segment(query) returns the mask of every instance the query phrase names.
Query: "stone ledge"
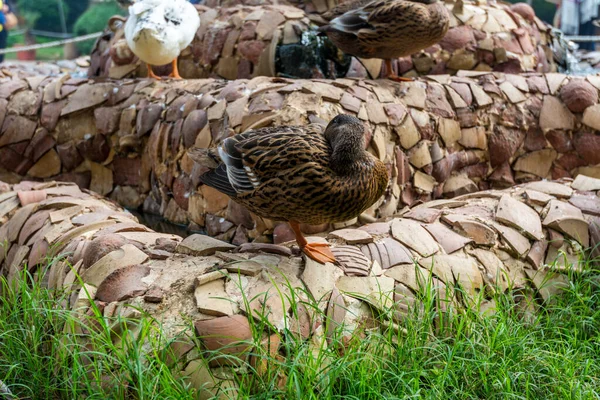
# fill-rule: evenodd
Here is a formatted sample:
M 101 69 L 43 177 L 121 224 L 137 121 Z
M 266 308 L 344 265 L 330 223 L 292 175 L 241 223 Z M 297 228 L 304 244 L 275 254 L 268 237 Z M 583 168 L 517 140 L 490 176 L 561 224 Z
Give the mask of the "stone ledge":
M 473 307 L 472 296 L 481 295 L 480 311 L 495 312 L 491 294 L 498 292 L 520 299 L 530 312 L 550 301 L 557 290 L 568 282 L 564 271 L 579 267 L 578 256 L 583 249 L 600 243 L 598 232 L 600 201 L 597 191 L 600 180 L 580 177 L 574 182 L 535 182 L 508 189 L 473 193 L 452 199 L 426 202 L 385 221 L 365 225 L 353 234 L 350 228 L 331 235 L 330 243 L 342 265 L 322 265 L 279 251 L 273 252 L 273 245 L 257 244 L 225 252 L 229 245 L 206 236 L 188 237 L 185 252 L 201 249 L 207 257 L 181 254 L 182 238 L 149 230 L 112 202 L 70 184 L 24 182 L 17 185 L 0 184 L 0 242 L 5 250 L 0 253 L 0 273 L 12 283 L 26 266 L 33 275 L 43 273 L 38 267 L 47 255 L 63 254 L 61 261 L 52 264 L 45 281 L 48 287 L 73 290 L 70 303 L 64 305 L 83 318 L 93 302 L 111 324 L 117 317 L 128 318 L 133 326 L 142 316 L 138 309 L 163 323 L 166 339 L 176 338 L 174 367 L 191 375 L 190 365 L 201 366 L 203 352 L 193 351 L 192 337 L 198 336 L 206 350 L 222 350 L 246 360 L 249 350 L 246 345 L 229 346 L 237 341 L 252 338 L 248 318 L 265 319 L 274 331 L 264 332 L 265 342 L 273 356 L 279 356 L 283 327 L 316 345 L 332 336 L 333 331 L 324 331 L 323 315 L 329 315 L 335 325 L 345 325 L 347 336 L 363 324 L 378 329 L 373 310 L 393 311 L 385 325 L 401 329 L 407 308 L 419 304 L 418 292 L 429 285 L 437 295 L 440 314 L 451 308 Z M 193 386 L 212 385 L 213 376 L 232 376 L 235 359 L 214 359 L 194 374 Z M 349 245 L 357 237 L 366 238 L 365 232 L 373 241 Z M 292 290 L 300 302 L 290 304 Z M 81 288 L 76 273 L 83 279 Z M 297 306 L 304 303 L 316 308 Z M 298 308 L 288 314 L 288 307 Z M 187 321 L 194 321 L 193 331 Z
M 391 183 L 385 196 L 358 219 L 364 223 L 392 215 L 407 205 L 546 178 L 574 177 L 581 173 L 600 178 L 600 107 L 597 103 L 600 76 L 570 77 L 560 74 L 511 75 L 463 71 L 457 76 L 437 75 L 402 84 L 380 80 L 339 79 L 335 80 L 294 80 L 264 77 L 237 81 L 199 80 L 156 82 L 145 80 L 98 81 L 68 77 L 13 77 L 0 83 L 0 180 L 15 183 L 23 179 L 71 181 L 130 207 L 161 215 L 171 221 L 203 228 L 213 237 L 237 244 L 255 240 L 270 241 L 272 232 L 283 241 L 289 234 L 284 226 L 255 217 L 213 189 L 199 185 L 200 168 L 194 165 L 185 152 L 192 146 L 213 147 L 227 136 L 252 128 L 327 121 L 339 113 L 358 115 L 369 131 L 369 150 L 387 164 Z M 305 227 L 307 234 L 341 228 L 357 221 L 334 226 Z M 585 92 L 586 96 L 572 95 Z

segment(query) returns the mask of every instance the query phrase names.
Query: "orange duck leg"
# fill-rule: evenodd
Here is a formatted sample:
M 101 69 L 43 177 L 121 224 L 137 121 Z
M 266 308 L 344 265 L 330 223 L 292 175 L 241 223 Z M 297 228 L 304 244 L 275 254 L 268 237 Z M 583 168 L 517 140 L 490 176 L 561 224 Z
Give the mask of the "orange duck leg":
M 289 221 L 289 224 L 293 230 L 295 234 L 297 242 L 300 248 L 307 256 L 316 261 L 320 263 L 324 264 L 328 262 L 332 263 L 336 263 L 336 260 L 328 244 L 324 243 L 308 243 L 300 230 L 299 223 L 294 221 Z
M 180 75 L 178 69 L 178 58 L 175 58 L 172 62 L 172 71 L 169 77 L 176 79 L 183 79 Z
M 161 80 L 161 78 L 154 73 L 150 64 L 147 64 L 148 74 L 148 78 L 151 79 Z
M 415 80 L 412 78 L 401 77 L 397 75 L 393 72 L 392 62 L 391 59 L 386 59 L 385 62 L 387 73 L 387 77 L 385 78 L 398 82 L 410 82 Z

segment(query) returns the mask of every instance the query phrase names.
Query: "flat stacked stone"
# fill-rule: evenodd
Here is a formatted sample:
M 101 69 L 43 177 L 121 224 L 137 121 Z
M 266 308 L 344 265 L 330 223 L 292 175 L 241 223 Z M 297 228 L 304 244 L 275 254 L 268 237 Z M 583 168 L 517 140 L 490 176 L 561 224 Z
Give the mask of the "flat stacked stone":
M 0 179 L 14 184 L 22 179 L 72 181 L 82 187 L 111 198 L 126 206 L 161 215 L 171 221 L 205 228 L 210 235 L 237 244 L 259 238 L 264 241 L 276 226 L 271 222 L 255 217 L 220 193 L 199 183 L 202 170 L 185 154 L 188 148 L 214 146 L 230 135 L 254 128 L 328 121 L 339 113 L 358 115 L 369 131 L 368 150 L 385 162 L 389 169 L 390 185 L 385 196 L 359 218 L 362 223 L 392 215 L 405 206 L 432 199 L 449 198 L 485 189 L 506 187 L 522 182 L 586 175 L 600 178 L 600 106 L 598 102 L 599 76 L 569 77 L 557 73 L 517 75 L 464 71 L 455 76 L 439 75 L 399 84 L 385 80 L 369 81 L 355 79 L 321 80 L 296 80 L 263 77 L 237 81 L 200 80 L 157 82 L 147 80 L 95 81 L 67 76 L 5 79 L 0 85 Z M 335 229 L 340 225 L 307 228 L 307 232 Z M 275 233 L 286 236 L 285 227 Z
M 208 3 L 216 8 L 198 7 L 202 22 L 196 37 L 188 49 L 184 50 L 179 60 L 180 74 L 188 79 L 215 77 L 230 79 L 245 79 L 258 76 L 279 76 L 299 78 L 379 77 L 383 61 L 375 59 L 359 61 L 352 57 L 341 55 L 328 40 L 317 40 L 311 20 L 320 19 L 318 13 L 326 11 L 337 2 L 325 2 L 324 0 L 298 4 L 304 6 L 305 10 L 288 5 L 277 5 L 254 1 L 231 7 L 229 3 Z M 528 72 L 557 72 L 550 46 L 552 40 L 550 26 L 542 22 L 526 4 L 510 5 L 499 2 L 477 2 L 462 1 L 446 3 L 451 16 L 450 28 L 446 36 L 440 43 L 411 56 L 393 61 L 399 74 L 410 77 L 432 74 L 454 74 L 459 70 L 496 71 L 513 73 Z M 91 55 L 90 77 L 97 76 L 118 78 L 146 76 L 146 69 L 127 47 L 122 28 L 113 27 L 114 31 L 109 30 L 98 41 Z M 168 74 L 171 67 L 157 68 L 157 72 Z
M 308 238 L 330 242 L 340 265 L 322 265 L 299 256 L 292 242 L 281 246 L 255 243 L 237 246 L 203 235 L 182 237 L 154 232 L 142 225 L 132 215 L 108 200 L 68 183 L 26 181 L 16 185 L 0 184 L 0 274 L 14 284 L 24 268 L 37 276 L 48 257 L 59 256 L 59 260 L 50 264 L 44 282 L 50 289 L 65 288 L 73 293 L 66 307 L 82 320 L 93 313 L 90 308 L 93 303 L 113 330 L 116 345 L 124 317 L 132 330 L 145 315 L 162 322 L 165 342 L 177 338 L 171 346 L 173 368 L 189 378 L 192 385 L 208 395 L 219 385 L 235 386 L 234 375 L 241 360 L 257 364 L 248 354 L 266 351 L 274 358 L 284 356 L 285 341 L 296 335 L 320 349 L 324 340 L 339 346 L 338 338 L 360 333 L 364 329 L 402 329 L 408 310 L 419 305 L 418 292 L 428 289 L 437 296 L 436 307 L 439 317 L 449 310 L 478 307 L 481 312 L 494 313 L 493 294 L 502 293 L 520 301 L 523 312 L 534 312 L 568 283 L 566 271 L 580 268 L 578 255 L 599 243 L 598 226 L 600 219 L 600 179 L 579 175 L 574 181 L 526 183 L 513 188 L 472 193 L 447 200 L 433 200 L 405 210 L 397 217 L 352 229 L 339 229 L 325 236 Z M 263 332 L 265 349 L 250 349 L 247 341 L 253 338 L 249 320 L 253 319 Z M 213 350 L 228 353 L 228 358 L 214 358 Z M 196 338 L 201 340 L 202 348 L 194 346 Z M 390 318 L 381 324 L 381 315 Z M 207 367 L 201 357 L 210 359 Z M 230 346 L 245 339 L 245 344 Z

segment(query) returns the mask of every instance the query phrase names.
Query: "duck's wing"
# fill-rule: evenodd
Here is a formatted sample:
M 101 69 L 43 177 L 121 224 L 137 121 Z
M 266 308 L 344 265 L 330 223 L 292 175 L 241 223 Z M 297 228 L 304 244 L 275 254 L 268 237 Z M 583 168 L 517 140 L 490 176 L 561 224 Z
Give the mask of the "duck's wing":
M 322 14 L 322 16 L 325 20 L 330 21 L 335 18 L 339 17 L 347 13 L 352 11 L 364 7 L 375 0 L 349 0 L 341 3 L 334 7 L 330 10 Z
M 175 35 L 175 40 L 181 51 L 188 46 L 193 40 L 200 25 L 200 18 L 198 14 L 198 11 L 195 6 L 186 0 L 171 0 L 170 2 L 165 4 L 163 19 L 166 27 L 170 30 L 170 34 Z
M 321 27 L 320 30 L 325 32 L 332 31 L 344 32 L 359 37 L 364 34 L 371 34 L 377 31 L 385 31 L 388 29 L 393 29 L 399 22 L 412 20 L 419 21 L 418 15 L 428 13 L 427 8 L 422 4 L 410 1 L 402 0 L 386 0 L 364 1 L 355 2 L 355 7 L 351 8 L 347 6 L 332 10 L 330 17 L 332 17 L 328 25 Z M 399 16 L 405 16 L 402 21 L 398 21 Z
M 222 162 L 217 168 L 203 175 L 201 179 L 204 183 L 215 188 L 232 197 L 248 193 L 258 189 L 262 184 L 279 175 L 289 173 L 300 174 L 305 169 L 327 162 L 328 146 L 322 134 L 322 125 L 311 124 L 303 127 L 278 127 L 261 129 L 244 133 L 225 139 L 218 149 L 219 156 Z

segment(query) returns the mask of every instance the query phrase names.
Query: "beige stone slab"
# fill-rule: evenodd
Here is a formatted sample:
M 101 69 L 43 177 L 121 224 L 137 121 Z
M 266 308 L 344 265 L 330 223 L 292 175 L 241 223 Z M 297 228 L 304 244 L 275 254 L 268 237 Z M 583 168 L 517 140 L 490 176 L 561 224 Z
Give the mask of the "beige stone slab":
M 85 283 L 97 287 L 113 272 L 118 269 L 132 265 L 141 264 L 148 259 L 147 255 L 136 247 L 130 244 L 126 244 L 119 249 L 109 253 L 95 263 L 83 273 L 82 278 Z
M 568 278 L 564 275 L 555 272 L 544 270 L 534 270 L 526 269 L 525 272 L 527 276 L 532 282 L 534 286 L 542 297 L 545 302 L 551 301 L 553 297 L 559 295 L 565 291 L 569 286 Z
M 576 193 L 569 199 L 569 203 L 580 209 L 584 214 L 585 218 L 586 214 L 596 216 L 600 216 L 600 199 L 597 195 Z
M 67 219 L 70 219 L 78 214 L 83 211 L 84 207 L 80 205 L 74 205 L 76 206 L 69 207 L 62 209 L 50 212 L 50 221 L 53 223 L 58 223 Z
M 300 278 L 304 283 L 316 301 L 321 302 L 327 301 L 331 292 L 339 278 L 344 275 L 343 270 L 340 268 L 330 263 L 322 264 L 316 262 L 309 258 L 308 258 L 306 262 L 305 268 Z
M 467 249 L 467 253 L 473 256 L 481 263 L 485 270 L 483 277 L 486 282 L 490 285 L 493 293 L 497 287 L 503 293 L 509 288 L 507 276 L 508 271 L 506 269 L 502 261 L 491 251 L 479 248 Z
M 525 185 L 525 188 L 534 190 L 553 196 L 560 198 L 567 198 L 571 196 L 573 192 L 573 190 L 567 186 L 556 182 L 546 181 L 535 181 L 537 182 L 532 182 Z
M 525 204 L 506 194 L 499 201 L 496 211 L 496 220 L 497 220 L 524 232 L 534 239 L 539 240 L 543 239 L 542 225 L 538 213 Z
M 442 210 L 434 208 L 424 207 L 415 207 L 407 213 L 403 215 L 404 218 L 408 218 L 416 220 L 421 222 L 428 223 L 432 223 L 436 221 L 442 214 Z
M 234 314 L 237 309 L 237 305 L 230 299 L 225 290 L 225 279 L 217 279 L 206 283 L 196 286 L 194 294 L 198 311 L 207 315 L 220 316 L 230 316 Z
M 438 252 L 439 248 L 435 240 L 419 223 L 405 219 L 394 219 L 391 224 L 392 236 L 406 246 L 415 251 L 425 258 Z
M 230 244 L 213 238 L 209 236 L 198 234 L 194 234 L 186 238 L 178 245 L 176 250 L 178 253 L 199 256 L 205 256 L 214 254 L 217 251 L 226 251 L 235 248 L 235 246 Z
M 440 118 L 438 122 L 438 132 L 442 138 L 446 146 L 449 147 L 458 141 L 461 137 L 461 131 L 459 122 L 453 119 L 444 118 Z
M 441 218 L 446 222 L 450 223 L 456 229 L 463 233 L 469 238 L 473 240 L 477 245 L 491 246 L 496 243 L 496 232 L 491 228 L 483 223 L 478 221 L 473 218 L 467 216 L 456 214 L 449 214 Z
M 482 126 L 476 126 L 478 127 L 466 128 L 461 130 L 461 137 L 459 143 L 463 146 L 467 148 L 472 148 L 476 149 L 485 150 L 488 148 L 487 137 L 485 128 Z
M 582 123 L 596 130 L 600 130 L 600 104 L 596 104 L 586 108 L 583 114 Z
M 477 266 L 477 264 L 473 258 L 468 257 L 464 258 L 458 256 L 456 260 L 452 261 L 452 272 L 455 282 L 469 294 L 474 297 L 484 286 L 482 275 Z
M 493 99 L 478 85 L 473 83 L 469 85 L 473 94 L 475 101 L 479 107 L 483 107 L 489 105 L 493 103 Z
M 366 301 L 378 308 L 383 310 L 388 309 L 393 306 L 393 293 L 395 285 L 394 279 L 386 276 L 376 277 L 351 277 L 343 276 L 338 280 L 337 287 L 339 291 L 349 296 Z
M 0 219 L 7 215 L 17 208 L 20 204 L 20 202 L 17 196 L 16 192 L 15 191 L 14 196 L 9 197 L 5 200 L 0 203 Z
M 423 225 L 424 227 L 435 239 L 439 243 L 446 253 L 450 254 L 465 247 L 469 243 L 473 241 L 473 240 L 459 234 L 448 228 L 443 224 L 438 222 L 438 223 Z
M 553 246 L 549 246 L 544 263 L 547 266 L 553 269 L 564 271 L 581 271 L 581 265 L 579 255 L 572 251 L 571 246 L 565 242 L 558 248 Z
M 527 256 L 527 260 L 533 265 L 534 269 L 538 269 L 542 266 L 546 252 L 548 248 L 548 242 L 545 238 L 544 240 L 536 241 L 531 248 Z
M 600 190 L 600 179 L 590 177 L 580 174 L 575 179 L 571 185 L 573 189 L 581 191 L 595 191 Z
M 372 242 L 373 238 L 370 234 L 363 230 L 353 229 L 340 229 L 329 233 L 329 236 L 335 238 L 344 240 L 348 244 L 366 244 Z
M 169 240 L 180 241 L 181 237 L 171 234 L 150 232 L 132 231 L 127 231 L 125 232 L 117 232 L 116 234 L 125 238 L 128 240 L 137 242 L 145 245 L 148 244 L 153 244 L 160 239 L 165 240 Z
M 394 279 L 395 281 L 405 285 L 416 292 L 420 291 L 428 280 L 431 272 L 417 264 L 404 264 L 393 267 L 385 271 L 384 275 Z
M 546 216 L 542 223 L 544 225 L 555 229 L 566 234 L 580 243 L 585 248 L 589 247 L 589 233 L 587 221 L 584 219 L 583 214 L 580 209 L 568 203 L 557 200 L 554 200 L 548 203 L 548 211 Z
M 527 99 L 523 93 L 515 87 L 511 82 L 505 81 L 499 85 L 502 92 L 506 95 L 510 102 L 516 104 L 524 101 Z
M 556 73 L 548 73 L 545 75 L 547 81 L 550 92 L 553 96 L 557 91 L 560 87 L 566 78 L 566 74 Z
M 411 148 L 418 143 L 421 138 L 421 136 L 414 122 L 413 118 L 409 115 L 407 115 L 402 123 L 398 126 L 394 128 L 395 133 L 398 135 L 400 143 L 403 149 L 407 150 Z
M 572 130 L 575 126 L 575 117 L 559 99 L 553 96 L 547 95 L 544 98 L 540 116 L 540 127 L 545 131 L 556 129 L 563 129 Z
M 547 178 L 553 163 L 557 157 L 557 152 L 553 149 L 546 149 L 525 154 L 518 158 L 513 167 L 515 171 L 523 172 L 535 175 L 541 178 Z
M 402 98 L 403 102 L 408 106 L 413 107 L 420 109 L 425 109 L 426 105 L 426 85 L 421 82 L 403 82 L 403 91 L 404 95 Z
M 525 190 L 525 195 L 528 200 L 532 203 L 537 205 L 541 205 L 543 206 L 545 205 L 550 201 L 556 198 L 555 197 L 539 191 L 531 189 L 532 190 Z
M 410 150 L 408 155 L 409 161 L 414 167 L 418 168 L 422 168 L 427 165 L 430 165 L 432 162 L 431 154 L 429 149 L 428 142 L 422 141 L 419 143 Z
M 494 228 L 499 232 L 502 237 L 513 250 L 517 253 L 519 257 L 525 255 L 530 249 L 531 245 L 528 239 L 522 235 L 516 230 L 507 226 L 497 223 L 491 223 Z
M 436 185 L 436 179 L 431 176 L 420 171 L 416 171 L 414 175 L 413 182 L 414 186 L 418 189 L 424 191 L 422 192 L 431 193 Z

